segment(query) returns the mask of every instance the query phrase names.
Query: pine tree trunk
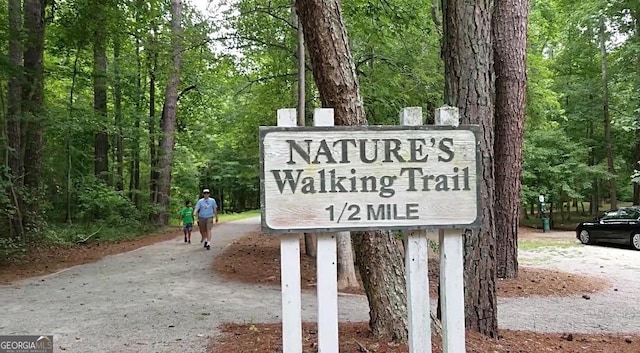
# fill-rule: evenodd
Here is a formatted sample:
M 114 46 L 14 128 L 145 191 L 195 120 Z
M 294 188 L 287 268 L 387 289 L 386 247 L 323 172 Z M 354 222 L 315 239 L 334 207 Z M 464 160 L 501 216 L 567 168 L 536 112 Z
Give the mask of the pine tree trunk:
M 161 121 L 161 136 L 159 144 L 158 173 L 159 177 L 158 182 L 158 204 L 160 210 L 155 219 L 156 225 L 167 225 L 169 222 L 169 208 L 172 165 L 174 152 L 176 120 L 177 112 L 178 90 L 180 82 L 180 72 L 182 56 L 182 29 L 181 25 L 182 17 L 182 0 L 171 0 L 172 52 L 172 68 L 167 85 Z
M 336 125 L 368 125 L 366 118 L 353 60 L 349 47 L 347 35 L 338 0 L 296 0 L 296 6 L 303 28 L 306 42 L 313 69 L 314 78 L 320 94 L 322 106 L 334 109 Z M 369 303 L 370 313 L 370 328 L 375 336 L 398 341 L 406 341 L 408 333 L 405 280 L 405 271 L 400 250 L 391 232 L 376 231 L 352 233 L 357 262 Z
M 495 164 L 503 167 L 495 169 L 496 198 L 495 207 L 496 212 L 497 278 L 516 278 L 518 273 L 518 236 L 522 164 L 522 152 L 525 110 L 526 88 L 526 50 L 529 0 L 496 0 L 493 27 L 494 62 L 496 95 L 495 110 Z
M 20 153 L 24 168 L 24 185 L 32 189 L 39 189 L 41 181 L 43 139 L 44 93 L 44 37 L 45 33 L 44 12 L 45 0 L 24 0 L 24 30 L 27 34 L 24 49 L 24 70 L 25 78 L 23 87 L 22 106 L 22 111 L 27 120 L 21 127 L 21 149 Z M 31 211 L 38 212 L 38 203 L 30 207 Z
M 444 28 L 445 96 L 445 103 L 460 108 L 461 124 L 478 124 L 482 130 L 480 142 L 481 160 L 481 172 L 480 193 L 482 205 L 482 228 L 465 232 L 464 241 L 464 269 L 465 309 L 466 327 L 492 337 L 497 335 L 497 311 L 496 288 L 495 218 L 494 209 L 495 204 L 494 153 L 494 103 L 492 99 L 494 93 L 493 52 L 491 37 L 492 0 L 480 0 L 472 2 L 464 0 L 443 0 Z
M 93 50 L 93 74 L 94 96 L 94 110 L 97 121 L 97 130 L 94 136 L 94 175 L 108 183 L 109 178 L 108 159 L 109 145 L 107 130 L 108 123 L 107 118 L 107 91 L 108 87 L 107 80 L 106 32 L 106 28 L 105 7 L 95 0 L 92 2 L 95 19 L 94 25 Z

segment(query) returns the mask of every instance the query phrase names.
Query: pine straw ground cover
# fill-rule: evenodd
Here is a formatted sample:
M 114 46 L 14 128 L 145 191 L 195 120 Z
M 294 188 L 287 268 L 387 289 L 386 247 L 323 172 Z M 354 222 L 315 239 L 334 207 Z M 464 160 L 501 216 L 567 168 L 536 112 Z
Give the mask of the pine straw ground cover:
M 467 332 L 467 353 L 540 353 L 544 352 L 581 353 L 640 353 L 640 336 L 627 335 L 559 333 L 541 333 L 524 331 L 500 330 L 498 338 L 489 338 L 473 332 Z M 269 237 L 255 233 L 240 239 L 227 248 L 213 263 L 213 270 L 229 280 L 264 285 L 278 286 L 280 282 L 279 243 L 277 237 Z M 552 296 L 583 296 L 610 288 L 608 282 L 603 279 L 543 269 L 520 267 L 518 279 L 498 281 L 498 297 Z M 237 324 L 229 323 L 221 326 L 221 335 L 212 339 L 208 352 L 216 353 L 282 352 L 281 324 Z M 371 336 L 367 323 L 340 323 L 340 353 L 393 353 L 408 352 L 407 346 L 377 340 Z M 315 289 L 315 260 L 301 253 L 301 282 L 304 290 Z M 303 352 L 317 352 L 317 330 L 314 323 L 304 323 L 303 328 Z M 430 294 L 437 297 L 438 269 L 438 259 L 429 259 Z M 442 353 L 439 337 L 433 337 L 433 353 Z M 361 288 L 351 288 L 348 292 L 362 294 Z

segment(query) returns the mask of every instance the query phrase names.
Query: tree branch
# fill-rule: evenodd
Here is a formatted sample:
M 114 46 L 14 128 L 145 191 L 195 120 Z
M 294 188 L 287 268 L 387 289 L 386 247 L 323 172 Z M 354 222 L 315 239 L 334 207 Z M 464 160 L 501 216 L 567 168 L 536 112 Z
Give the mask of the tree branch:
M 245 91 L 253 85 L 253 84 L 268 81 L 274 79 L 284 78 L 293 76 L 297 77 L 297 73 L 289 73 L 285 74 L 273 75 L 259 78 L 252 80 L 249 81 L 247 85 L 246 85 L 235 94 L 235 96 L 237 96 Z
M 178 102 L 182 96 L 186 93 L 190 91 L 196 89 L 197 91 L 197 86 L 195 85 L 191 85 L 183 89 L 178 95 L 178 99 L 177 97 Z

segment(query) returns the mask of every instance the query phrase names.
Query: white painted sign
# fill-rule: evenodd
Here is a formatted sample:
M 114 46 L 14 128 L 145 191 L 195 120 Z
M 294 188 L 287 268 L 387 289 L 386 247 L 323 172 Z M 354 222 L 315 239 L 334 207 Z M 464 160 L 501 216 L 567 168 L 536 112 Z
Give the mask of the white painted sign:
M 261 147 L 262 218 L 264 231 L 272 232 L 361 230 L 390 228 L 407 229 L 461 228 L 479 226 L 479 152 L 476 126 L 447 127 L 419 126 L 370 126 L 366 127 L 333 127 L 329 128 L 307 127 L 290 128 L 260 127 Z

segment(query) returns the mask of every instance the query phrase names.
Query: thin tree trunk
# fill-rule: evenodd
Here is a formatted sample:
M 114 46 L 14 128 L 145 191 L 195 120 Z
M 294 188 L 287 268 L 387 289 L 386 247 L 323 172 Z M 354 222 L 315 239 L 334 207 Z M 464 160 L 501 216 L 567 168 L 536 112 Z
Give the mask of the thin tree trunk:
M 139 29 L 136 34 L 136 46 L 135 50 L 136 58 L 136 91 L 135 106 L 134 129 L 131 147 L 131 159 L 129 193 L 129 197 L 138 208 L 141 208 L 140 191 L 141 193 L 140 182 L 140 130 L 143 101 L 143 96 L 142 79 L 143 75 L 142 68 L 142 59 L 140 53 L 141 42 Z M 141 11 L 143 3 L 142 0 L 136 1 L 136 21 L 141 22 Z
M 22 30 L 22 0 L 9 0 L 8 5 L 9 27 L 9 61 L 11 66 L 9 71 L 10 77 L 8 84 L 7 109 L 8 166 L 12 173 L 14 185 L 18 180 L 22 182 L 22 161 L 20 157 L 21 142 L 20 137 L 21 133 L 20 128 L 22 109 L 22 83 L 23 61 L 23 50 L 20 38 Z
M 12 209 L 16 212 L 10 213 L 10 235 L 16 237 L 22 237 L 24 233 L 22 214 L 25 212 L 20 190 L 23 182 L 23 161 L 21 157 L 22 90 L 23 68 L 23 50 L 21 41 L 22 25 L 22 0 L 9 0 L 8 5 L 9 39 L 9 61 L 10 65 L 7 95 L 7 129 L 6 164 L 10 170 L 11 184 L 8 188 L 7 195 L 16 195 L 16 197 L 10 197 Z
M 296 27 L 297 45 L 297 76 L 298 80 L 297 85 L 297 126 L 305 126 L 305 116 L 306 110 L 305 103 L 305 72 L 306 74 L 305 57 L 304 32 L 295 8 L 295 0 L 293 0 L 292 14 L 293 20 Z M 317 239 L 315 234 L 311 233 L 304 233 L 304 239 L 305 255 L 315 258 L 317 255 Z
M 182 0 L 171 0 L 171 7 L 172 47 L 172 57 L 173 63 L 166 90 L 161 122 L 161 138 L 159 144 L 158 175 L 159 173 L 158 186 L 158 205 L 161 209 L 156 216 L 155 221 L 156 225 L 167 225 L 169 221 L 169 208 L 171 179 L 174 147 L 175 143 L 175 132 L 177 111 L 178 91 L 180 80 L 180 74 L 182 55 Z
M 156 82 L 155 71 L 157 67 L 158 54 L 155 52 L 150 52 L 149 57 L 149 118 L 148 122 L 149 138 L 150 164 L 150 202 L 155 205 L 158 201 L 157 193 L 158 175 L 158 157 L 157 148 L 158 144 L 157 137 L 157 126 L 158 124 L 156 116 L 155 100 L 156 96 Z M 156 50 L 152 48 L 151 51 Z
M 32 189 L 40 189 L 41 180 L 43 139 L 44 91 L 44 43 L 45 27 L 44 18 L 45 0 L 24 0 L 24 30 L 26 34 L 24 61 L 25 84 L 23 87 L 22 110 L 28 121 L 22 125 L 21 132 L 24 139 L 21 140 L 21 158 L 24 162 L 24 185 Z M 30 205 L 30 211 L 39 212 L 39 204 Z
M 296 7 L 304 30 L 305 38 L 312 65 L 314 77 L 323 107 L 330 107 L 334 109 L 336 125 L 368 125 L 360 92 L 353 59 L 349 47 L 347 35 L 338 0 L 296 0 Z M 405 280 L 405 271 L 400 250 L 392 233 L 385 231 L 352 233 L 356 257 L 370 309 L 370 327 L 374 336 L 399 341 L 406 341 L 408 333 L 407 328 L 407 314 Z
M 360 286 L 357 280 L 355 269 L 353 250 L 350 232 L 339 232 L 336 234 L 337 240 L 337 266 L 338 288 L 340 290 L 344 290 L 350 288 L 359 288 Z
M 72 135 L 69 128 L 67 139 L 66 153 L 67 151 L 67 173 L 66 200 L 67 204 L 66 207 L 67 213 L 66 220 L 68 223 L 72 223 L 72 187 L 72 153 Z M 74 96 L 78 70 L 78 63 L 80 56 L 81 49 L 76 47 L 76 53 L 74 61 L 72 79 L 69 97 L 69 121 L 72 121 L 74 114 L 73 110 Z
M 608 86 L 607 52 L 606 49 L 605 26 L 604 17 L 600 17 L 600 29 L 599 33 L 602 68 L 603 109 L 604 125 L 604 136 L 606 147 L 606 154 L 608 171 L 611 175 L 609 178 L 609 193 L 611 209 L 617 209 L 617 193 L 616 178 L 614 162 L 614 155 L 611 134 L 611 127 L 609 107 Z
M 496 80 L 495 125 L 495 164 L 503 167 L 495 169 L 496 199 L 495 203 L 497 256 L 497 278 L 516 278 L 518 273 L 518 236 L 522 162 L 522 153 L 526 91 L 526 50 L 529 0 L 496 0 L 493 27 L 494 67 Z
M 116 157 L 116 176 L 115 184 L 116 190 L 122 191 L 124 188 L 124 162 L 123 139 L 123 124 L 122 120 L 123 115 L 122 108 L 122 93 L 120 67 L 120 58 L 121 44 L 117 33 L 114 39 L 114 102 L 114 112 L 115 126 L 117 131 L 115 139 Z
M 481 129 L 480 149 L 481 153 L 481 166 L 480 195 L 482 203 L 482 228 L 466 231 L 464 237 L 464 278 L 466 327 L 492 337 L 497 336 L 497 323 L 495 229 L 495 205 L 494 150 L 494 103 L 492 99 L 494 95 L 493 51 L 491 38 L 492 0 L 479 0 L 472 2 L 464 0 L 443 0 L 444 28 L 445 103 L 459 108 L 462 124 L 478 124 Z
M 105 182 L 109 181 L 108 155 L 109 149 L 109 144 L 107 130 L 108 123 L 107 118 L 107 91 L 108 87 L 107 80 L 106 32 L 105 6 L 96 0 L 94 0 L 92 8 L 95 12 L 95 16 L 93 44 L 93 74 L 94 96 L 94 111 L 97 122 L 97 130 L 94 136 L 94 175 Z

